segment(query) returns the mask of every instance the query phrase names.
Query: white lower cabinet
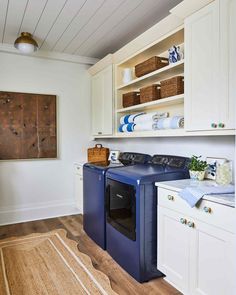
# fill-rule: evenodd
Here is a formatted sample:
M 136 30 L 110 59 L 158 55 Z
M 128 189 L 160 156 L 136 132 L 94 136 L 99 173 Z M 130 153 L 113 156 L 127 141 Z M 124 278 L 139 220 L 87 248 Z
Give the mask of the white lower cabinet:
M 74 167 L 74 190 L 76 206 L 79 210 L 80 211 L 78 212 L 83 214 L 83 165 L 77 164 L 75 164 Z
M 212 203 L 213 204 L 211 213 L 204 212 L 199 208 L 199 213 L 197 208 L 191 208 L 175 193 L 173 198 L 173 192 L 159 188 L 158 193 L 158 216 L 158 263 L 157 268 L 165 274 L 168 281 L 185 295 L 231 295 L 236 294 L 235 277 L 235 236 L 231 229 L 230 230 L 214 224 L 214 211 L 219 211 L 221 206 L 225 211 L 226 206 Z M 234 208 L 228 207 L 230 219 Z M 209 223 L 207 223 L 204 214 L 208 215 Z M 209 207 L 210 201 L 205 201 Z M 224 219 L 220 222 L 224 225 Z M 180 209 L 182 203 L 183 211 Z M 232 218 L 232 224 L 235 219 Z M 186 215 L 187 210 L 190 212 Z M 202 221 L 201 214 L 203 215 Z
M 191 240 L 190 247 L 191 251 L 190 262 L 190 294 L 199 295 L 231 295 L 236 294 L 236 290 L 234 285 L 235 277 L 234 265 L 235 261 L 233 260 L 235 249 L 233 248 L 234 242 L 234 235 L 226 231 L 199 221 L 196 221 L 195 225 L 191 232 Z
M 158 269 L 167 275 L 168 280 L 173 283 L 175 287 L 179 289 L 182 293 L 187 292 L 189 288 L 188 284 L 189 278 L 189 256 L 190 242 L 189 229 L 180 222 L 182 215 L 172 210 L 163 207 L 159 207 L 158 210 Z

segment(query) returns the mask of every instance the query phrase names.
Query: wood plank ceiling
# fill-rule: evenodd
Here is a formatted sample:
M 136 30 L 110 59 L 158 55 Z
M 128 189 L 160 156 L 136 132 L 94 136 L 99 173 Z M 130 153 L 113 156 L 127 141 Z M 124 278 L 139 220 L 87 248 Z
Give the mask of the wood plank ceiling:
M 101 58 L 107 54 L 114 52 L 163 18 L 168 15 L 170 9 L 182 1 L 180 0 L 0 0 L 0 42 L 9 44 L 13 44 L 18 35 L 24 31 L 32 33 L 37 41 L 41 49 L 47 51 L 53 51 L 84 56 Z

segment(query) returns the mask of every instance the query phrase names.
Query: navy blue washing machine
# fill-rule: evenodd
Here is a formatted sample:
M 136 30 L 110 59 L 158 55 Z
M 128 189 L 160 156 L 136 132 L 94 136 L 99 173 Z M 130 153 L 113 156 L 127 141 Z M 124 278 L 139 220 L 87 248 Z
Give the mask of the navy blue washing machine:
M 130 165 L 134 165 L 137 163 L 146 163 L 151 160 L 151 155 L 136 153 L 125 152 L 121 153 L 119 158 L 120 164 L 112 164 L 108 165 L 101 162 L 97 163 L 86 163 L 83 167 L 83 227 L 88 236 L 94 240 L 101 248 L 106 249 L 106 224 L 105 201 L 105 176 L 108 169 L 112 168 L 116 169 L 125 166 Z
M 183 157 L 160 155 L 154 155 L 150 164 L 124 167 L 117 169 L 108 169 L 106 176 L 106 211 L 107 227 L 106 231 L 107 243 L 107 251 L 125 270 L 139 282 L 144 282 L 156 277 L 164 275 L 157 269 L 157 190 L 155 186 L 155 181 L 165 181 L 189 178 L 189 172 L 187 167 L 189 162 L 188 158 Z

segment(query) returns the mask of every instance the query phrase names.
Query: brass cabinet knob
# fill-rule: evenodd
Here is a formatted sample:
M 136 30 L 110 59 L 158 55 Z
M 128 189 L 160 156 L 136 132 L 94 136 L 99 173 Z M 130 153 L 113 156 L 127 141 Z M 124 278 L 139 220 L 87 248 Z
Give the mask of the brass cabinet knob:
M 167 196 L 168 200 L 173 201 L 174 201 L 174 196 L 170 195 Z
M 186 224 L 191 228 L 195 227 L 194 226 L 194 222 L 190 221 Z
M 208 213 L 212 213 L 210 212 L 212 211 L 210 207 L 205 206 L 204 209 L 203 207 L 204 212 Z
M 185 224 L 187 223 L 187 220 L 184 218 L 180 218 L 180 223 Z

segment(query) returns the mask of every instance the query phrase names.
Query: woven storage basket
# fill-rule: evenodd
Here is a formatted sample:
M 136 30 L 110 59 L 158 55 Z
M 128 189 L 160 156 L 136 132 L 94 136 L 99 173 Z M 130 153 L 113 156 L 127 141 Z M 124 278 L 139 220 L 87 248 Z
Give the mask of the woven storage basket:
M 127 107 L 135 105 L 140 104 L 140 93 L 138 92 L 131 92 L 123 94 L 123 107 Z
M 104 148 L 101 144 L 96 144 L 94 148 L 88 148 L 87 153 L 88 158 L 88 162 L 98 163 L 104 163 L 104 164 L 108 163 L 109 151 L 109 149 L 108 148 Z
M 177 95 L 185 93 L 184 92 L 184 77 L 180 76 L 176 76 L 176 77 L 171 78 L 160 82 L 161 86 L 161 98 L 163 98 Z
M 168 58 L 154 56 L 143 62 L 135 66 L 135 73 L 136 77 L 140 77 L 151 72 L 159 69 L 168 65 Z
M 140 89 L 140 103 L 144 103 L 152 101 L 154 101 L 161 98 L 160 95 L 160 85 L 158 85 L 154 84 L 156 85 L 151 85 Z

